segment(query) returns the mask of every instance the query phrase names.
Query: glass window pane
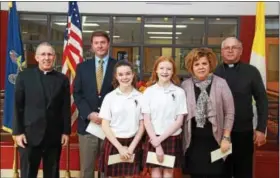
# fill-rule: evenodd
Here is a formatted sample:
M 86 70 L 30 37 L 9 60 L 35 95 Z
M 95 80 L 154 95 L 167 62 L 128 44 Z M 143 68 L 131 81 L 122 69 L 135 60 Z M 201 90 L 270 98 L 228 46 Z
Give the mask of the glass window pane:
M 153 65 L 155 61 L 159 56 L 160 58 L 161 52 L 161 48 L 150 48 L 146 47 L 148 48 L 144 48 L 144 58 L 143 69 L 144 73 L 150 73 L 152 71 Z
M 270 37 L 272 36 L 279 37 L 279 18 L 267 18 L 266 21 L 266 26 L 265 24 L 266 30 L 266 36 L 270 36 Z
M 267 51 L 266 51 L 268 59 L 267 60 L 267 82 L 279 82 L 279 38 L 268 38 L 266 39 Z M 277 92 L 279 92 L 278 90 Z
M 55 41 L 63 41 L 64 39 L 64 35 L 66 27 L 67 20 L 67 16 L 51 16 L 51 39 Z
M 209 21 L 208 28 L 209 26 L 208 37 L 208 44 L 211 45 L 220 45 L 222 41 L 225 37 L 232 36 L 237 36 L 237 19 L 223 18 L 210 18 Z
M 91 48 L 91 45 L 84 45 L 83 48 L 83 59 L 85 60 L 89 60 L 93 59 L 94 55 Z
M 25 55 L 25 59 L 27 62 L 27 66 L 28 68 L 32 67 L 36 67 L 37 65 L 37 61 L 35 59 L 35 52 L 38 45 L 39 44 L 23 44 L 24 53 Z
M 30 40 L 46 40 L 47 38 L 47 17 L 46 15 L 30 14 L 21 14 L 20 17 L 20 23 L 21 27 L 22 39 L 23 41 Z
M 179 75 L 189 75 L 189 73 L 188 73 L 186 68 L 185 67 L 185 58 L 188 54 L 193 48 L 175 48 L 175 62 L 177 70 Z M 220 48 L 214 48 L 212 49 L 213 51 L 217 56 L 218 63 L 222 62 L 221 61 L 221 52 Z
M 144 73 L 151 73 L 152 71 L 155 60 L 157 60 L 160 56 L 164 56 L 168 57 L 172 56 L 172 48 L 166 48 L 162 47 L 156 48 L 150 48 L 146 47 L 145 49 L 144 47 L 144 60 L 143 67 Z
M 144 31 L 144 35 L 145 43 L 150 44 L 172 44 L 172 35 L 173 21 L 172 17 L 163 17 L 159 18 L 145 18 Z
M 214 48 L 212 49 L 213 51 L 216 55 L 217 56 L 218 64 L 222 63 L 221 52 L 221 48 Z
M 114 24 L 113 43 L 132 42 L 140 42 L 141 40 L 141 32 L 140 34 L 141 26 L 141 17 L 113 17 L 114 23 Z
M 126 60 L 132 63 L 134 67 L 134 69 L 138 76 L 140 73 L 140 62 L 139 47 L 113 47 L 112 50 L 112 56 L 114 59 L 121 60 Z
M 205 19 L 201 18 L 194 18 L 190 17 L 192 18 L 176 18 L 176 44 L 204 44 L 205 26 Z
M 62 70 L 62 63 L 63 49 L 63 45 L 56 45 L 54 46 L 53 46 L 55 50 L 56 55 L 55 68 L 57 71 L 61 72 Z
M 190 48 L 175 48 L 175 62 L 177 70 L 177 73 L 181 75 L 188 75 L 188 72 L 186 71 L 185 64 L 185 58 L 187 55 L 192 49 Z
M 99 16 L 82 16 L 82 20 L 83 36 L 83 43 L 86 44 L 90 44 L 90 39 L 92 32 L 99 30 L 102 30 L 107 32 L 108 34 L 109 32 L 109 17 Z

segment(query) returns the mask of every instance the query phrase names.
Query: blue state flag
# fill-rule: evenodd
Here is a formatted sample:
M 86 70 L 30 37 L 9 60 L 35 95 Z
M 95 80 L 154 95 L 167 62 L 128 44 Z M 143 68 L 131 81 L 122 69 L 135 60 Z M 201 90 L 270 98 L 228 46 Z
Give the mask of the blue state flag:
M 17 12 L 16 6 L 16 2 L 12 1 L 14 2 L 9 2 L 8 28 L 7 33 L 8 31 L 7 43 L 6 62 L 5 85 L 4 111 L 3 128 L 3 130 L 8 131 L 6 132 L 12 133 L 12 121 L 14 117 L 14 100 L 15 82 L 18 72 L 22 70 L 25 65 L 23 46 L 22 44 L 20 28 L 19 19 Z

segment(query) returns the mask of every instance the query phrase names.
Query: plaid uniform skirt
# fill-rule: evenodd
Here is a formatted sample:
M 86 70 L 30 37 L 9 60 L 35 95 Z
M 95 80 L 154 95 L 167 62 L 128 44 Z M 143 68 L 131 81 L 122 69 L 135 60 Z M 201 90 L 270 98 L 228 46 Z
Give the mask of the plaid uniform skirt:
M 105 138 L 101 154 L 100 154 L 98 162 L 98 171 L 103 172 L 104 172 L 105 177 L 110 176 L 114 176 L 112 177 L 119 176 L 131 176 L 140 174 L 142 149 L 141 148 L 141 142 L 140 140 L 134 151 L 135 156 L 134 158 L 134 162 L 132 163 L 120 163 L 109 165 L 108 164 L 109 157 L 110 155 L 119 154 L 118 150 L 114 147 L 112 143 L 106 138 Z M 134 138 L 134 137 L 130 138 L 117 138 L 121 145 L 126 146 L 128 147 Z
M 161 145 L 163 149 L 165 155 L 170 155 L 175 156 L 175 161 L 174 168 L 181 168 L 182 163 L 183 159 L 182 160 L 183 155 L 182 146 L 182 133 L 176 136 L 170 136 L 162 142 L 161 141 Z M 155 149 L 149 141 L 151 139 L 147 135 L 144 147 L 143 157 L 143 161 L 142 163 L 144 168 L 153 168 L 157 167 L 166 168 L 170 168 L 168 167 L 162 166 L 154 164 L 148 163 L 146 163 L 147 157 L 147 155 L 149 151 L 153 152 L 157 151 Z

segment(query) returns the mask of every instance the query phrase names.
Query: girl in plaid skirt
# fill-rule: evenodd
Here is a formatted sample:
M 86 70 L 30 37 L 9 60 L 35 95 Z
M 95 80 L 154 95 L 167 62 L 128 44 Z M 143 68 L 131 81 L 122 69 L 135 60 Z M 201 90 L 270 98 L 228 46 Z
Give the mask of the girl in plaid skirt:
M 152 178 L 160 178 L 164 177 L 173 178 L 173 169 L 171 168 L 149 163 L 146 162 L 148 152 L 155 152 L 159 163 L 163 162 L 164 158 L 164 155 L 168 155 L 175 156 L 175 162 L 172 168 L 181 168 L 182 146 L 182 137 L 181 133 L 182 131 L 181 127 L 183 122 L 184 115 L 187 114 L 186 98 L 184 90 L 179 87 L 180 81 L 176 75 L 176 67 L 173 59 L 161 56 L 155 62 L 152 75 L 147 85 L 150 86 L 145 91 L 143 96 L 144 100 L 142 108 L 142 112 L 144 115 L 144 124 L 148 134 L 144 147 L 144 167 L 151 168 L 151 172 Z
M 104 141 L 102 153 L 99 158 L 99 171 L 104 172 L 105 177 L 130 177 L 140 174 L 141 158 L 141 153 L 142 147 L 141 140 L 144 130 L 143 118 L 140 109 L 140 105 L 142 101 L 142 94 L 135 89 L 136 83 L 136 77 L 133 71 L 133 67 L 129 62 L 123 61 L 119 61 L 115 66 L 113 84 L 116 89 L 106 95 L 103 102 L 100 110 L 99 117 L 102 118 L 102 128 L 106 136 Z M 116 154 L 120 157 L 121 161 L 113 164 L 109 163 L 110 161 L 109 157 Z

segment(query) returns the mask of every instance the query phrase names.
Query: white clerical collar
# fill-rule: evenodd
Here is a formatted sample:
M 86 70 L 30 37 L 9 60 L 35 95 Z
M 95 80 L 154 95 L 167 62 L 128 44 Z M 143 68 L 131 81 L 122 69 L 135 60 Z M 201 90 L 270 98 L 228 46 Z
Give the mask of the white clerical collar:
M 44 75 L 45 75 L 49 74 L 53 72 L 53 70 L 49 71 L 42 71 Z

